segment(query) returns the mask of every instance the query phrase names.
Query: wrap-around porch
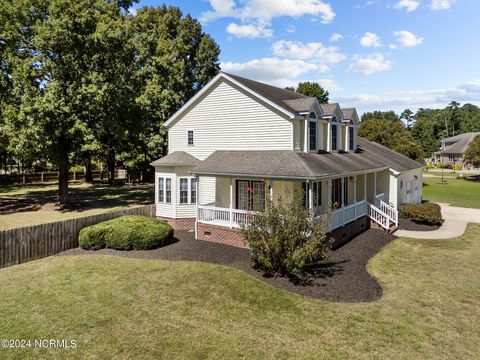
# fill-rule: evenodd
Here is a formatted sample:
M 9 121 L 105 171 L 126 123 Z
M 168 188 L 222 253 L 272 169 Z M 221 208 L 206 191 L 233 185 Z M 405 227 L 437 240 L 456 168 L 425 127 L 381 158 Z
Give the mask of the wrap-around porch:
M 389 195 L 389 170 L 383 170 L 368 173 L 347 175 L 320 179 L 289 179 L 222 176 L 197 176 L 196 187 L 197 185 L 196 218 L 198 223 L 206 224 L 231 228 L 238 228 L 252 219 L 256 213 L 264 208 L 267 197 L 276 202 L 281 198 L 292 197 L 294 192 L 302 191 L 304 195 L 304 206 L 310 209 L 314 217 L 321 216 L 327 213 L 329 209 L 332 218 L 330 232 L 364 216 L 369 216 L 386 229 L 390 226 L 388 211 L 395 222 L 396 211 L 387 204 Z

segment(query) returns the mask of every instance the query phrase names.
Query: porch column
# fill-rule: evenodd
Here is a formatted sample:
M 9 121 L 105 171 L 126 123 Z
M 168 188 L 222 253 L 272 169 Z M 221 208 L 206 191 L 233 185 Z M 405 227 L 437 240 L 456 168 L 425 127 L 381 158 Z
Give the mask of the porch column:
M 309 122 L 308 117 L 305 117 L 304 125 L 305 123 L 304 132 L 304 152 L 308 152 L 309 150 Z
M 377 172 L 375 172 L 374 175 L 374 200 L 373 202 L 375 206 L 376 206 L 375 202 L 377 194 Z
M 357 193 L 357 175 L 355 175 L 354 178 L 353 199 L 354 209 L 354 216 L 355 220 L 357 219 L 356 208 L 357 196 L 356 191 Z
M 273 183 L 272 179 L 269 179 L 269 191 L 270 201 L 273 201 Z
M 341 198 L 342 216 L 342 226 L 346 225 L 345 224 L 345 190 L 345 177 L 342 177 L 341 180 Z
M 195 184 L 196 190 L 196 199 L 195 203 L 196 209 L 195 230 L 195 239 L 198 239 L 198 228 L 199 210 L 199 198 L 200 200 L 199 193 L 199 185 L 200 177 L 197 175 L 195 176 L 196 180 Z
M 327 145 L 326 150 L 330 152 L 332 148 L 331 145 L 331 123 L 330 119 L 327 123 Z
M 349 150 L 349 139 L 350 135 L 348 123 L 345 127 L 346 135 L 345 137 L 346 141 L 344 145 L 344 150 L 348 152 Z
M 233 181 L 231 176 L 229 179 L 229 188 L 230 194 L 229 201 L 229 207 L 230 213 L 229 211 L 230 228 L 233 228 Z
M 313 186 L 312 182 L 309 180 L 307 180 L 308 193 L 309 199 L 309 203 L 308 205 L 310 210 L 313 211 Z

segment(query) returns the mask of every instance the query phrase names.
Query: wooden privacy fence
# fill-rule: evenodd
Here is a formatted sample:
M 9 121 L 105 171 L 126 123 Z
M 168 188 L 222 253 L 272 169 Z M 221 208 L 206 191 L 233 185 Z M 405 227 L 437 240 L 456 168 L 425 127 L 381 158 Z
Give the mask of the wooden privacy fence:
M 0 268 L 2 268 L 50 256 L 66 250 L 78 247 L 78 236 L 81 229 L 88 226 L 125 215 L 141 215 L 155 217 L 155 205 L 144 206 L 131 208 L 89 216 L 54 222 L 0 231 Z
M 0 184 L 3 185 L 19 184 L 38 183 L 58 181 L 58 172 L 38 172 L 34 173 L 26 173 L 22 174 L 18 173 L 4 174 L 0 174 Z M 69 180 L 74 181 L 81 181 L 85 180 L 85 172 L 74 172 L 69 172 Z M 108 175 L 107 171 L 94 170 L 92 172 L 93 180 L 101 180 L 106 179 Z M 120 169 L 115 171 L 115 179 L 124 179 L 126 175 L 126 170 Z

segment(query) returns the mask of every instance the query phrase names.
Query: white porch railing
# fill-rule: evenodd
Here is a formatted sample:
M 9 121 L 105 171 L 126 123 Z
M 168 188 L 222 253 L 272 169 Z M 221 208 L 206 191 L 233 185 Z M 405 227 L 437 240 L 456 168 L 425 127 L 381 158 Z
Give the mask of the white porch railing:
M 203 223 L 214 225 L 227 227 L 232 228 L 239 228 L 243 224 L 248 224 L 251 219 L 255 216 L 254 212 L 236 209 L 223 208 L 212 206 L 206 206 L 198 205 L 198 222 Z
M 363 200 L 363 201 L 359 202 L 349 205 L 343 207 L 332 211 L 331 215 L 332 217 L 332 222 L 330 230 L 334 230 L 360 218 L 367 215 L 367 201 Z
M 394 226 L 398 226 L 398 212 L 395 208 L 384 202 L 380 200 L 379 209 L 389 217 L 390 221 L 391 221 L 396 225 Z
M 388 230 L 390 225 L 388 215 L 383 212 L 375 206 L 371 204 L 368 204 L 368 216 L 375 222 L 381 226 L 385 229 Z

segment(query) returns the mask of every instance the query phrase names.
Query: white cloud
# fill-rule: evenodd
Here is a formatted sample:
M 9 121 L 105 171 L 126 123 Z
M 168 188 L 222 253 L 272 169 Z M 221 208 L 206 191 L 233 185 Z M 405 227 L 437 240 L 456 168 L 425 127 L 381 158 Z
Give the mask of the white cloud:
M 331 6 L 331 5 L 321 0 L 209 0 L 213 10 L 205 12 L 201 15 L 200 20 L 206 22 L 220 18 L 231 17 L 246 20 L 256 20 L 261 19 L 268 21 L 276 17 L 286 16 L 297 17 L 305 15 L 318 16 L 323 23 L 330 23 L 334 19 L 336 15 Z
M 293 25 L 289 25 L 285 30 L 290 33 L 294 33 L 296 30 L 295 26 Z
M 292 59 L 311 60 L 317 62 L 328 64 L 336 64 L 346 59 L 346 56 L 340 52 L 339 48 L 335 46 L 325 46 L 319 42 L 301 43 L 303 42 L 294 41 L 280 40 L 273 44 L 272 49 L 274 55 Z
M 136 16 L 137 12 L 137 9 L 132 7 L 131 6 L 128 10 L 128 13 L 134 16 Z
M 366 111 L 381 110 L 393 110 L 397 112 L 402 112 L 405 108 L 409 108 L 415 111 L 419 108 L 445 108 L 451 100 L 455 100 L 461 103 L 480 103 L 480 79 L 473 81 L 450 88 L 429 90 L 425 91 L 402 91 L 390 92 L 382 94 L 355 94 L 334 99 L 340 102 L 344 107 L 353 106 L 358 108 L 361 113 Z
M 220 65 L 222 71 L 228 72 L 256 80 L 279 85 L 283 84 L 287 81 L 291 81 L 298 78 L 300 76 L 313 71 L 318 72 L 324 72 L 329 69 L 324 65 L 308 62 L 301 60 L 281 59 L 274 57 L 270 58 L 254 59 L 250 61 L 242 63 L 236 62 L 222 62 Z
M 243 38 L 268 38 L 273 36 L 273 31 L 274 30 L 263 24 L 244 24 L 242 25 L 234 23 L 230 23 L 226 29 L 228 33 L 236 37 Z
M 395 31 L 394 34 L 396 36 L 397 40 L 402 46 L 407 47 L 414 47 L 419 45 L 423 43 L 424 38 L 405 30 L 401 30 L 403 31 Z
M 343 35 L 342 35 L 338 33 L 334 33 L 330 38 L 331 43 L 332 42 L 336 42 L 342 39 L 343 39 Z
M 380 53 L 377 53 L 364 57 L 358 55 L 354 57 L 354 62 L 348 67 L 347 72 L 352 73 L 360 73 L 365 75 L 369 75 L 377 72 L 386 71 L 390 69 L 393 62 L 384 58 L 383 54 Z
M 375 33 L 367 32 L 366 32 L 364 36 L 361 38 L 360 42 L 361 46 L 366 47 L 381 47 L 381 43 L 380 39 Z
M 453 6 L 453 4 L 457 1 L 455 0 L 432 0 L 430 4 L 430 8 L 433 10 L 446 10 Z
M 397 3 L 396 3 L 394 7 L 397 9 L 404 9 L 408 12 L 410 12 L 414 11 L 419 7 L 420 3 L 419 1 L 415 0 L 401 0 Z

